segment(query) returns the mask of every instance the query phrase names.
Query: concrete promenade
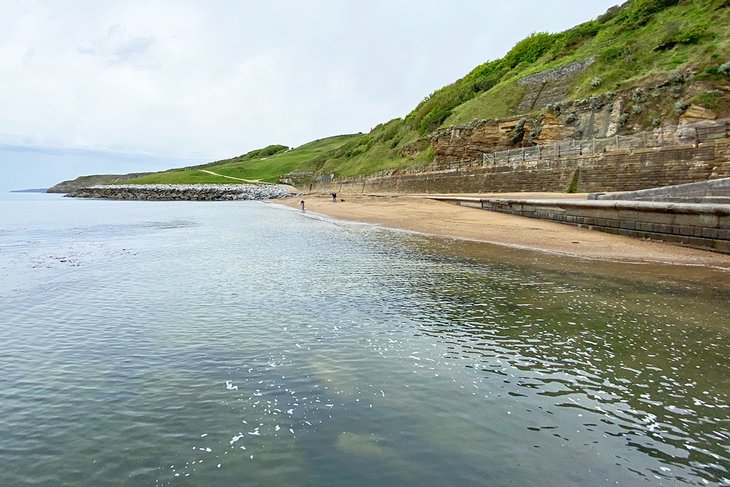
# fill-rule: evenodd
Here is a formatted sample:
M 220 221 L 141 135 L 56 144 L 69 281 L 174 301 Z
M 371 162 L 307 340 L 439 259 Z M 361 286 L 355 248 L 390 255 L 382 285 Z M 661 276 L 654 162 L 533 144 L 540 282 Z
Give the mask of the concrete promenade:
M 429 198 L 459 205 L 515 215 L 548 220 L 611 233 L 646 239 L 652 239 L 680 245 L 730 254 L 730 204 L 707 204 L 637 201 L 521 198 L 475 197 L 438 195 Z

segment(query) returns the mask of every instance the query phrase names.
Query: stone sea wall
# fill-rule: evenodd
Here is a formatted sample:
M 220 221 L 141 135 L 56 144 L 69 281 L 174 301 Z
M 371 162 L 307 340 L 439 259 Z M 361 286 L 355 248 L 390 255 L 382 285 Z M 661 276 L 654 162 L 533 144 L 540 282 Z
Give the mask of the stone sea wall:
M 436 167 L 417 172 L 395 172 L 391 174 L 365 178 L 339 179 L 314 185 L 314 191 L 348 193 L 478 193 L 505 192 L 564 192 L 570 189 L 577 192 L 595 192 L 628 191 L 730 177 L 730 138 L 709 141 L 698 145 L 686 144 L 667 147 L 613 150 L 608 152 L 574 151 L 564 155 L 546 157 L 535 160 L 496 160 L 444 168 Z
M 174 200 L 207 201 L 232 200 L 262 200 L 287 197 L 296 194 L 295 188 L 286 185 L 210 184 L 161 184 L 131 185 L 102 185 L 78 189 L 67 194 L 68 197 L 113 199 L 122 200 L 161 200 L 165 201 Z
M 528 217 L 548 220 L 600 231 L 645 239 L 651 239 L 718 252 L 730 254 L 730 206 L 722 204 L 700 204 L 636 201 L 595 201 L 528 199 L 437 197 L 436 199 L 469 207 Z

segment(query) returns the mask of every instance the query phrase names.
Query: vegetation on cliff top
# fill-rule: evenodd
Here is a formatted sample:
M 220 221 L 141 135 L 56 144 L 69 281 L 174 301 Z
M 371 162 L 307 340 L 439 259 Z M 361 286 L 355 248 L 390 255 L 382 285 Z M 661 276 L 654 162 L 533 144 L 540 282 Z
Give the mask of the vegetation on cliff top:
M 445 126 L 469 123 L 474 120 L 515 116 L 527 89 L 517 83 L 521 78 L 591 57 L 596 59 L 589 67 L 567 82 L 566 99 L 586 99 L 592 95 L 630 89 L 639 85 L 648 77 L 674 72 L 711 84 L 727 84 L 730 68 L 730 0 L 632 0 L 620 6 L 613 7 L 598 18 L 559 33 L 535 33 L 517 43 L 503 58 L 485 62 L 460 79 L 428 96 L 408 115 L 377 126 L 368 133 L 322 139 L 289 151 L 283 146 L 270 146 L 232 159 L 204 165 L 218 173 L 241 178 L 274 181 L 288 172 L 335 173 L 339 178 L 385 170 L 426 165 L 434 159 L 428 135 Z M 199 170 L 189 168 L 147 176 L 134 182 L 167 182 L 188 178 L 208 182 L 219 182 L 201 175 Z M 708 90 L 696 95 L 692 102 L 714 109 L 730 109 L 724 95 Z M 660 114 L 664 117 L 677 116 L 670 107 Z
M 285 146 L 269 146 L 234 158 L 201 165 L 149 174 L 142 177 L 124 182 L 138 184 L 169 184 L 222 183 L 229 184 L 236 181 L 204 172 L 208 170 L 224 176 L 249 180 L 259 180 L 265 182 L 277 182 L 285 175 L 292 172 L 301 171 L 311 172 L 313 168 L 312 162 L 318 157 L 325 153 L 329 153 L 351 140 L 358 137 L 357 135 L 341 135 L 313 141 L 296 148 L 290 149 Z

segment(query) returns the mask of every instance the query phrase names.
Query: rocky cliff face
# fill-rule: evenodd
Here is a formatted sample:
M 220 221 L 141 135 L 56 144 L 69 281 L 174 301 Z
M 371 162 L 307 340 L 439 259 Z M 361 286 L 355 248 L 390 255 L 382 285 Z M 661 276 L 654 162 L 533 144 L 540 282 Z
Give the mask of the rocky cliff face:
M 433 134 L 431 141 L 435 155 L 435 165 L 482 161 L 483 155 L 510 149 L 552 145 L 560 142 L 573 141 L 585 145 L 596 139 L 651 133 L 663 137 L 662 145 L 691 143 L 694 131 L 687 132 L 683 127 L 705 121 L 718 119 L 718 114 L 707 108 L 687 102 L 704 93 L 709 93 L 701 82 L 688 83 L 689 76 L 681 73 L 671 73 L 647 79 L 641 86 L 618 93 L 611 92 L 582 99 L 549 103 L 540 112 L 516 117 L 491 120 L 476 120 L 468 125 L 448 127 Z M 531 83 L 559 83 L 552 78 L 559 75 L 572 76 L 584 65 L 579 65 L 565 72 L 548 72 L 549 76 L 544 79 L 538 76 Z M 730 98 L 730 86 L 722 86 L 720 97 Z M 665 114 L 668 110 L 672 112 L 671 116 Z
M 536 108 L 541 108 L 551 104 L 561 102 L 569 92 L 570 88 L 570 82 L 596 60 L 595 55 L 591 57 L 578 61 L 553 69 L 547 70 L 518 80 L 518 85 L 526 86 L 527 90 L 518 108 L 519 112 L 526 113 L 531 111 Z

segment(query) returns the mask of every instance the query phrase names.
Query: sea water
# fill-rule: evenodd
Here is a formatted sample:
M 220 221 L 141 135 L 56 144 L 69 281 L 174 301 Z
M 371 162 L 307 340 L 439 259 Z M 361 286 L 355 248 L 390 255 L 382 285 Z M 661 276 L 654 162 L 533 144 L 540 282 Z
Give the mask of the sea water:
M 230 486 L 697 485 L 730 483 L 730 309 L 726 274 L 709 271 L 709 281 L 659 273 L 648 267 L 602 264 L 339 222 L 260 202 L 148 202 L 75 200 L 54 195 L 19 194 L 0 196 L 0 485 L 137 486 L 189 485 Z

